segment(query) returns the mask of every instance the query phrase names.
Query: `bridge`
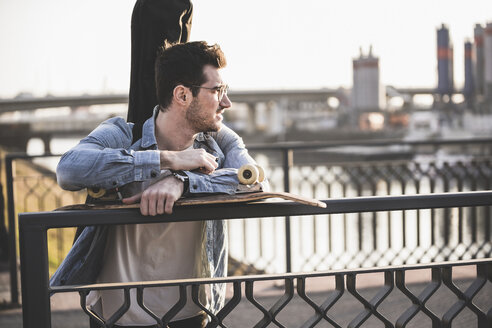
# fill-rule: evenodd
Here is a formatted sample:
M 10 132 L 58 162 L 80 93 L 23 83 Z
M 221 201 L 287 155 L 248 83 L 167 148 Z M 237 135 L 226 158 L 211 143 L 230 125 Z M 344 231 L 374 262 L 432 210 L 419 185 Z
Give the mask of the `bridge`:
M 128 94 L 114 94 L 112 95 L 87 95 L 68 97 L 55 97 L 51 96 L 39 98 L 0 99 L 0 113 L 15 111 L 34 110 L 34 109 L 60 107 L 69 107 L 74 108 L 84 106 L 111 104 L 124 104 L 128 103 Z M 323 89 L 308 89 L 264 90 L 230 90 L 229 95 L 233 102 L 250 103 L 277 101 L 284 99 L 292 101 L 326 101 L 329 97 L 334 97 L 342 101 L 347 97 L 348 89 L 339 88 L 337 89 L 321 88 Z M 430 95 L 434 95 L 438 91 L 434 88 L 398 88 L 391 86 L 387 86 L 386 91 L 388 97 L 392 97 L 398 94 L 412 96 L 425 94 Z M 454 93 L 461 93 L 457 91 Z
M 0 99 L 0 113 L 31 110 L 43 108 L 68 107 L 74 108 L 84 106 L 111 104 L 124 104 L 128 103 L 128 95 L 124 94 L 116 94 L 112 95 L 88 95 L 69 97 L 54 97 L 32 98 L 8 99 Z M 233 102 L 252 103 L 275 101 L 282 99 L 301 101 L 326 101 L 327 98 L 332 97 L 340 98 L 344 96 L 340 90 L 334 89 L 316 89 L 314 90 L 264 90 L 242 91 L 230 91 L 228 95 Z
M 128 94 L 111 94 L 109 95 L 87 95 L 67 97 L 56 97 L 52 96 L 28 98 L 0 99 L 0 114 L 16 112 L 23 114 L 9 119 L 0 119 L 0 135 L 2 144 L 19 148 L 25 149 L 29 138 L 39 138 L 45 142 L 45 149 L 49 150 L 49 142 L 53 136 L 74 136 L 85 135 L 92 130 L 102 121 L 108 118 L 108 114 L 92 113 L 79 109 L 93 105 L 128 104 Z M 299 111 L 300 104 L 305 102 L 318 103 L 326 103 L 331 98 L 336 98 L 338 102 L 338 109 L 349 107 L 350 90 L 341 88 L 334 89 L 326 88 L 319 89 L 261 90 L 231 90 L 228 95 L 233 102 L 245 104 L 248 111 L 248 121 L 244 126 L 255 127 L 255 109 L 260 104 L 279 104 L 281 111 L 295 113 Z M 435 95 L 437 91 L 433 88 L 396 88 L 389 85 L 385 90 L 388 98 L 400 96 L 412 97 L 419 94 Z M 56 108 L 67 107 L 72 110 L 61 112 L 55 116 L 43 117 L 35 116 L 24 113 L 38 109 Z M 271 120 L 279 121 L 279 117 L 272 114 Z M 271 129 L 275 130 L 275 126 L 282 123 L 276 122 Z M 313 117 L 317 114 L 313 112 L 309 114 Z

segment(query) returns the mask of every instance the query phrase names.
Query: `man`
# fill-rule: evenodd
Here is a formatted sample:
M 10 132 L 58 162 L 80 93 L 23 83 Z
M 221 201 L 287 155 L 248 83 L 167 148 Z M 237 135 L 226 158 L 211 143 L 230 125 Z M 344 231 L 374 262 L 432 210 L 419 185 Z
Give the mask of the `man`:
M 99 187 L 127 195 L 123 203 L 139 202 L 142 215 L 153 215 L 172 212 L 174 202 L 183 195 L 192 196 L 205 193 L 233 193 L 238 189 L 237 168 L 246 163 L 254 163 L 241 140 L 234 132 L 222 124 L 222 113 L 232 105 L 227 95 L 227 86 L 223 83 L 219 70 L 227 64 L 219 45 L 208 46 L 204 41 L 167 46 L 156 59 L 156 83 L 158 103 L 154 110 L 154 115 L 144 123 L 141 139 L 132 144 L 133 133 L 131 124 L 120 118 L 113 118 L 104 122 L 70 151 L 63 155 L 57 168 L 58 183 L 65 189 L 76 190 L 87 187 Z M 227 266 L 226 227 L 224 221 L 204 221 L 200 222 L 161 223 L 110 227 L 106 235 L 85 229 L 51 281 L 52 285 L 90 282 L 98 268 L 97 282 L 119 282 L 225 276 Z M 150 288 L 145 290 L 144 301 L 148 308 L 162 317 L 178 300 L 178 289 Z M 90 293 L 89 300 L 97 314 L 109 319 L 123 303 L 123 291 L 99 291 Z M 170 327 L 204 327 L 208 317 L 190 300 L 175 318 Z M 117 322 L 118 326 L 153 326 L 156 322 L 136 303 L 135 290 L 131 290 L 131 308 Z M 202 289 L 200 300 L 214 312 L 219 310 L 224 300 L 223 285 L 212 285 L 208 301 Z M 98 255 L 86 255 L 92 251 L 94 243 L 105 244 L 103 261 L 93 260 Z M 79 262 L 89 262 L 92 269 L 84 268 Z

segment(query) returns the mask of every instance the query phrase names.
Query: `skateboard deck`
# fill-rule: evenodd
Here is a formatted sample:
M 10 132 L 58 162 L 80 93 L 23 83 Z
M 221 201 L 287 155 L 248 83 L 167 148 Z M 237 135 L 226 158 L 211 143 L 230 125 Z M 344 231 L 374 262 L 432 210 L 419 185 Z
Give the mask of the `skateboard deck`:
M 188 198 L 181 198 L 175 202 L 174 206 L 180 206 L 201 205 L 216 204 L 247 203 L 270 199 L 278 198 L 303 204 L 317 207 L 326 208 L 326 204 L 318 200 L 293 194 L 285 192 L 267 192 L 259 191 L 257 192 L 251 192 L 239 193 L 234 195 L 222 194 L 217 194 L 208 196 Z M 126 209 L 139 208 L 139 203 L 131 204 L 113 204 L 97 203 L 95 204 L 79 204 L 64 206 L 57 209 L 57 211 L 66 210 L 77 210 L 100 209 Z
M 261 190 L 261 182 L 265 180 L 266 175 L 264 170 L 261 166 L 254 164 L 245 164 L 238 169 L 237 175 L 239 182 L 237 193 L 233 195 L 223 194 L 216 194 L 207 196 L 187 198 L 181 198 L 175 202 L 174 206 L 204 205 L 211 204 L 245 203 L 258 201 L 275 198 L 278 198 L 316 207 L 326 208 L 326 204 L 318 200 L 297 195 L 286 192 L 265 192 Z M 97 201 L 87 204 L 78 204 L 65 206 L 56 210 L 75 210 L 98 209 L 124 209 L 139 208 L 140 204 L 123 204 L 115 199 L 115 194 L 105 198 L 106 190 L 98 188 L 88 188 L 88 195 Z M 118 191 L 120 200 L 121 196 Z

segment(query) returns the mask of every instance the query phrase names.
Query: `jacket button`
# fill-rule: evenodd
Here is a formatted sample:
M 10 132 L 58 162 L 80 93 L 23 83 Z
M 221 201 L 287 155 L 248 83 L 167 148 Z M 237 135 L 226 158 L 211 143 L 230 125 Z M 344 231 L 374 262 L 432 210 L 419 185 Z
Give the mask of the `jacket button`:
M 154 171 L 151 172 L 151 177 L 154 178 L 157 176 L 157 173 Z
M 193 189 L 197 189 L 198 187 L 195 183 L 193 186 Z
M 112 185 L 113 184 L 115 187 L 117 185 L 117 181 L 113 181 Z

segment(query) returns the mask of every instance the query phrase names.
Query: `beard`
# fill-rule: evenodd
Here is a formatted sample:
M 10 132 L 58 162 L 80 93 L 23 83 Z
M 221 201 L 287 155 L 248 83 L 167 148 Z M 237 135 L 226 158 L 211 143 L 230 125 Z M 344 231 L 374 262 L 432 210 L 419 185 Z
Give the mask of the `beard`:
M 202 110 L 202 106 L 199 104 L 197 99 L 195 97 L 191 103 L 189 107 L 186 112 L 185 116 L 188 122 L 192 128 L 195 132 L 216 132 L 220 130 L 221 126 L 221 121 L 216 121 L 215 116 L 207 115 L 206 111 Z

